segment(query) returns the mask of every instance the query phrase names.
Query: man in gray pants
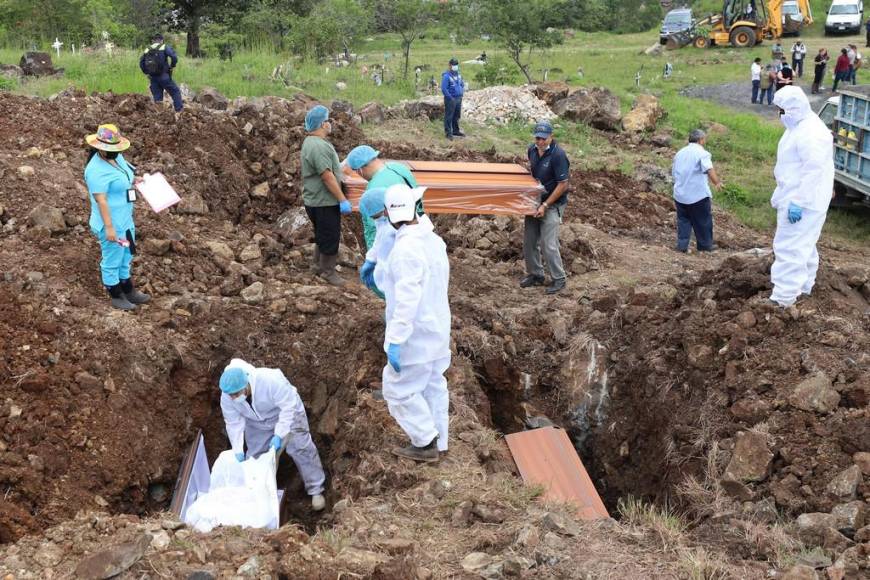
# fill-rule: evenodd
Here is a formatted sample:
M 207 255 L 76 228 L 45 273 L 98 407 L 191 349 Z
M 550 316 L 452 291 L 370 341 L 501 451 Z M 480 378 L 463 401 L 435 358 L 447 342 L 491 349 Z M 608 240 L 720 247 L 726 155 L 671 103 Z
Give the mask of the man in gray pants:
M 566 277 L 560 253 L 559 231 L 568 196 L 569 162 L 565 151 L 557 145 L 552 136 L 553 129 L 549 121 L 541 121 L 535 125 L 534 132 L 535 143 L 528 148 L 528 156 L 531 173 L 544 186 L 545 192 L 541 195 L 540 204 L 534 215 L 525 217 L 524 244 L 524 255 L 527 274 L 520 282 L 522 288 L 545 285 L 544 269 L 541 260 L 542 252 L 547 263 L 551 278 L 551 283 L 546 290 L 546 294 L 555 294 L 566 287 Z

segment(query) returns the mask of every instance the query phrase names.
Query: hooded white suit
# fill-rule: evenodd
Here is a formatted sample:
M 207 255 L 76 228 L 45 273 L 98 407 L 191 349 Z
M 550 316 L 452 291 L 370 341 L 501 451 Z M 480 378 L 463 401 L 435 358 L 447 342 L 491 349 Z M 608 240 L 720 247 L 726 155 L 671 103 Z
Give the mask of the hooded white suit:
M 448 299 L 449 267 L 445 244 L 435 232 L 432 222 L 427 218 L 414 225 L 404 225 L 397 232 L 393 248 L 386 257 L 380 255 L 375 272 L 376 285 L 384 292 L 386 301 L 386 326 L 384 348 L 391 344 L 401 344 L 401 372 L 397 373 L 388 363 L 383 370 L 383 394 L 391 414 L 408 435 L 414 446 L 425 447 L 438 435 L 438 450 L 445 451 L 448 445 L 448 415 L 449 397 L 444 373 L 451 363 L 450 340 L 451 318 Z
M 797 87 L 788 86 L 779 90 L 774 97 L 774 104 L 785 111 L 781 118 L 786 130 L 779 142 L 774 172 L 777 184 L 770 203 L 777 211 L 777 228 L 773 243 L 775 260 L 770 273 L 774 288 L 771 299 L 784 306 L 792 304 L 800 294 L 809 294 L 814 286 L 819 260 L 816 244 L 821 233 L 832 196 L 834 171 L 832 135 L 830 131 L 812 110 L 804 91 Z M 788 207 L 792 203 L 802 208 L 802 219 L 793 225 L 788 219 Z
M 287 453 L 293 460 L 305 484 L 308 495 L 322 494 L 324 488 L 325 476 L 317 450 L 311 437 L 305 409 L 296 389 L 286 378 L 280 369 L 256 368 L 241 359 L 232 359 L 227 368 L 236 367 L 243 369 L 247 375 L 251 391 L 251 404 L 243 397 L 234 400 L 226 393 L 221 394 L 221 409 L 225 420 L 227 433 L 234 453 L 243 453 L 247 441 L 247 457 L 257 456 L 267 450 L 271 439 L 275 434 L 282 439 Z

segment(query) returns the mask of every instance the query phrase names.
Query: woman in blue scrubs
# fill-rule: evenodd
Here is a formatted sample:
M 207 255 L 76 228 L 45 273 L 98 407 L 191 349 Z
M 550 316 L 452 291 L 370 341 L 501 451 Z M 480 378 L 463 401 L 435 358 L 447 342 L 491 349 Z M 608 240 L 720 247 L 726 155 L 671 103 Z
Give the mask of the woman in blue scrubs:
M 85 181 L 90 195 L 91 210 L 89 224 L 92 232 L 100 242 L 101 256 L 100 265 L 102 280 L 108 291 L 113 307 L 123 310 L 134 310 L 138 304 L 144 304 L 150 300 L 150 296 L 135 289 L 131 277 L 130 266 L 135 249 L 135 226 L 133 218 L 134 203 L 136 196 L 134 185 L 140 178 L 135 177 L 135 168 L 126 161 L 121 153 L 130 147 L 130 141 L 122 136 L 115 125 L 105 124 L 99 126 L 95 134 L 86 136 L 85 140 L 91 149 L 84 174 Z

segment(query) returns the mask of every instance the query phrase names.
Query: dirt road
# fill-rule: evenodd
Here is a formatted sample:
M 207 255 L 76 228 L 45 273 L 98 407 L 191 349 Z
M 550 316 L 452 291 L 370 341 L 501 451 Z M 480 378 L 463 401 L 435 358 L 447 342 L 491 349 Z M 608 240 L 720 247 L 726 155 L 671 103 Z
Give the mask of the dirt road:
M 753 113 L 768 119 L 776 120 L 778 116 L 777 109 L 774 105 L 760 104 L 752 105 L 751 100 L 751 86 L 750 81 L 744 82 L 734 82 L 712 85 L 689 87 L 681 92 L 685 96 L 712 101 L 729 107 L 740 112 Z M 826 90 L 820 94 L 814 95 L 810 93 L 810 87 L 803 78 L 798 84 L 806 93 L 814 111 L 818 111 L 827 98 L 831 97 L 830 84 L 830 79 L 826 78 Z

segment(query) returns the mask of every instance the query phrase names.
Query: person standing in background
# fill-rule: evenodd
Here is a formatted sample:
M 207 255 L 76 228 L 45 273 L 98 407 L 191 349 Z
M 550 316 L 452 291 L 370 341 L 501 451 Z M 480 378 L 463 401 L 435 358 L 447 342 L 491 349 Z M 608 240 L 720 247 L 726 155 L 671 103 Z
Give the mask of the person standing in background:
M 807 52 L 807 48 L 801 39 L 798 39 L 793 45 L 791 49 L 792 55 L 792 68 L 799 78 L 802 78 L 803 74 L 803 65 Z
M 817 94 L 823 89 L 822 84 L 829 56 L 825 48 L 821 48 L 814 59 L 814 78 L 811 90 L 812 94 Z
M 459 120 L 461 116 L 462 100 L 465 88 L 465 83 L 459 71 L 459 61 L 455 58 L 451 58 L 449 62 L 449 69 L 442 74 L 441 90 L 444 97 L 444 104 L 445 108 L 444 119 L 444 125 L 445 135 L 448 140 L 452 140 L 455 137 L 466 137 L 459 127 Z
M 750 72 L 752 89 L 751 100 L 752 104 L 755 104 L 758 100 L 761 84 L 761 77 L 762 73 L 761 62 L 761 58 L 755 58 L 750 68 Z

